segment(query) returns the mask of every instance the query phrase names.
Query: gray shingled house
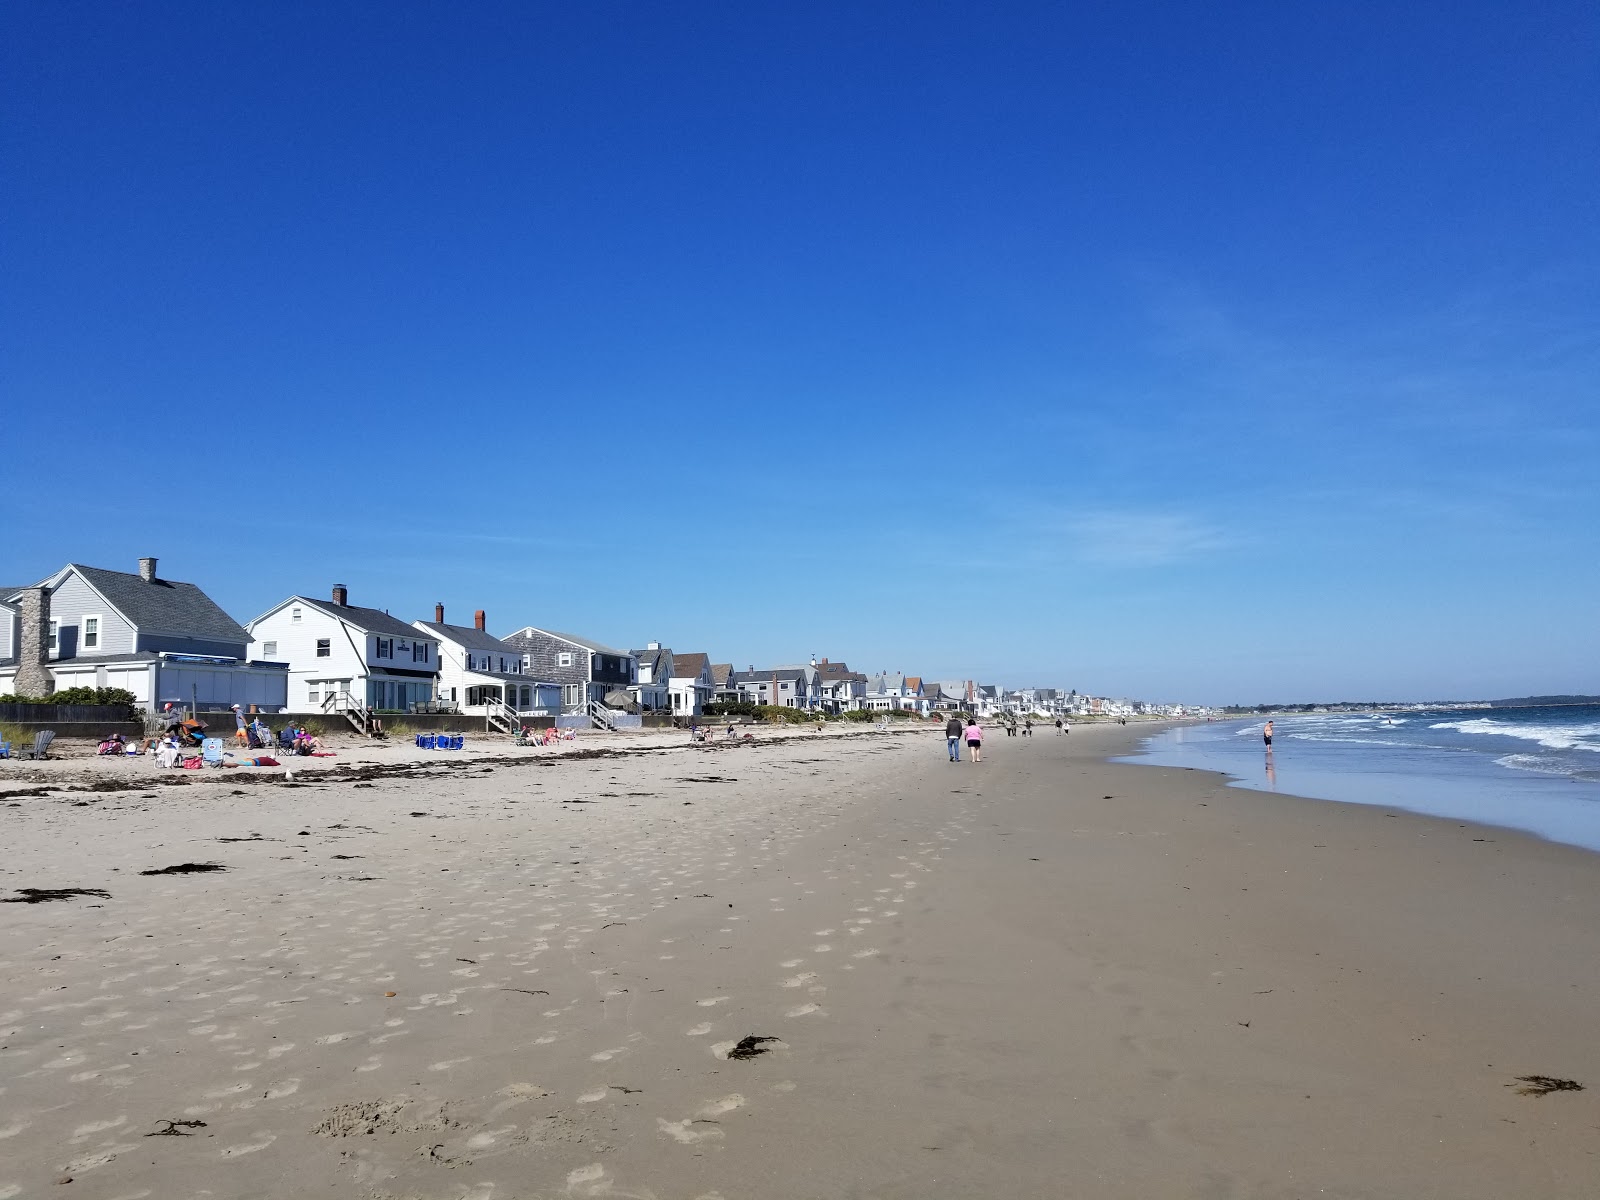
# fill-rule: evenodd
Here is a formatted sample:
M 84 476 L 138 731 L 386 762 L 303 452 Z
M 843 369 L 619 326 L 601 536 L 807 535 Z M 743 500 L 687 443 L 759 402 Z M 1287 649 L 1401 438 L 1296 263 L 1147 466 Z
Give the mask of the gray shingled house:
M 287 702 L 287 664 L 249 659 L 250 635 L 196 584 L 159 578 L 156 558 L 142 558 L 137 574 L 70 563 L 36 586 L 13 589 L 1 596 L 0 621 L 6 628 L 0 643 L 7 655 L 0 663 L 0 691 L 35 696 L 75 687 L 118 687 L 133 693 L 137 704 L 152 709 L 169 702 L 221 710 L 235 703 L 269 712 L 283 711 Z
M 618 724 L 616 717 L 605 712 L 607 695 L 618 692 L 626 693 L 637 680 L 637 663 L 632 654 L 579 636 L 535 627 L 530 624 L 500 639 L 523 654 L 523 670 L 538 679 L 561 684 L 563 717 L 586 716 L 604 727 Z M 622 724 L 638 723 L 635 718 Z

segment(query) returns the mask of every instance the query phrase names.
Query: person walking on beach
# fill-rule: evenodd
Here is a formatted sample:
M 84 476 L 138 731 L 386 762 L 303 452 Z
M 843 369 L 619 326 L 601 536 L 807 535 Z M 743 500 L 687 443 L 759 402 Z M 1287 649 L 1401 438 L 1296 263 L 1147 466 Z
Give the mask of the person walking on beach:
M 963 727 L 960 718 L 952 714 L 947 723 L 945 729 L 949 758 L 951 762 L 960 762 L 960 745 Z
M 970 752 L 971 761 L 976 763 L 981 761 L 981 747 L 984 733 L 974 717 L 969 717 L 964 732 L 964 736 Z
M 1266 750 L 1270 752 L 1273 744 L 1273 723 L 1270 719 L 1265 725 L 1263 730 L 1264 742 Z

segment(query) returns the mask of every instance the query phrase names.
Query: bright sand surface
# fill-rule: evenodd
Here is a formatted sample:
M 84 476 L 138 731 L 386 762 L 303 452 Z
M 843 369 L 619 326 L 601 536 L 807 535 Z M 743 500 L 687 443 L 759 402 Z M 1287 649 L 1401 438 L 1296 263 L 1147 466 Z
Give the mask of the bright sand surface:
M 274 786 L 219 772 L 158 774 L 143 762 L 3 767 L 0 788 L 121 771 L 131 781 L 182 778 L 183 786 L 0 798 L 4 887 L 103 887 L 111 896 L 0 909 L 0 1197 L 692 1198 L 1159 1197 L 1593 1197 L 1600 1193 L 1600 856 L 1512 833 L 1372 808 L 1241 791 L 1206 773 L 1103 762 L 1132 747 L 1138 728 L 1041 729 L 1032 740 L 990 735 L 984 763 L 951 765 L 937 733 L 809 735 L 714 751 L 689 749 L 682 735 L 585 740 L 626 752 L 598 759 L 504 746 L 451 758 L 396 746 L 359 756 L 420 766 L 405 777 Z M 1575 1078 L 1591 1090 L 1519 1096 L 1517 1075 Z M 226 873 L 140 876 L 182 862 L 223 862 Z M 748 1061 L 725 1057 L 745 1035 L 778 1038 Z

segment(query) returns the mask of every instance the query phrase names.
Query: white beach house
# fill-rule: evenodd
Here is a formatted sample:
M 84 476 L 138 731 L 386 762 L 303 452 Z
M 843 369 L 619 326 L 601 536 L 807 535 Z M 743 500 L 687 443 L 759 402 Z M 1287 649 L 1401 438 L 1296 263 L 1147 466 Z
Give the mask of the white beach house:
M 434 622 L 413 622 L 414 627 L 425 636 L 436 638 L 439 645 L 439 702 L 456 706 L 463 715 L 483 717 L 501 731 L 512 732 L 524 718 L 560 716 L 561 684 L 537 680 L 524 667 L 522 651 L 487 633 L 485 611 L 476 610 L 471 628 L 445 623 L 443 604 L 436 605 Z
M 368 713 L 422 711 L 436 705 L 439 668 L 439 639 L 379 609 L 350 605 L 346 586 L 339 584 L 332 588 L 331 600 L 316 600 L 295 594 L 251 621 L 246 627 L 262 659 L 289 663 L 289 706 L 294 712 L 337 712 L 350 716 L 352 723 L 364 729 Z

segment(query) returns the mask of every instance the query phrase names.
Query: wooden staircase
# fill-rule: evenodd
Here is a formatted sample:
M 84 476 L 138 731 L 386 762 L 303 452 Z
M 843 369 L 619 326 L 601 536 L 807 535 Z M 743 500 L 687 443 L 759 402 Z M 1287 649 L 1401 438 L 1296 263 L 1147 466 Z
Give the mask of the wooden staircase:
M 503 733 L 515 734 L 521 725 L 520 718 L 515 710 L 500 700 L 490 697 L 485 704 L 486 721 L 490 730 Z
M 347 691 L 341 691 L 328 696 L 322 703 L 322 712 L 327 713 L 337 713 L 345 718 L 358 733 L 367 736 L 371 730 L 371 712 Z

